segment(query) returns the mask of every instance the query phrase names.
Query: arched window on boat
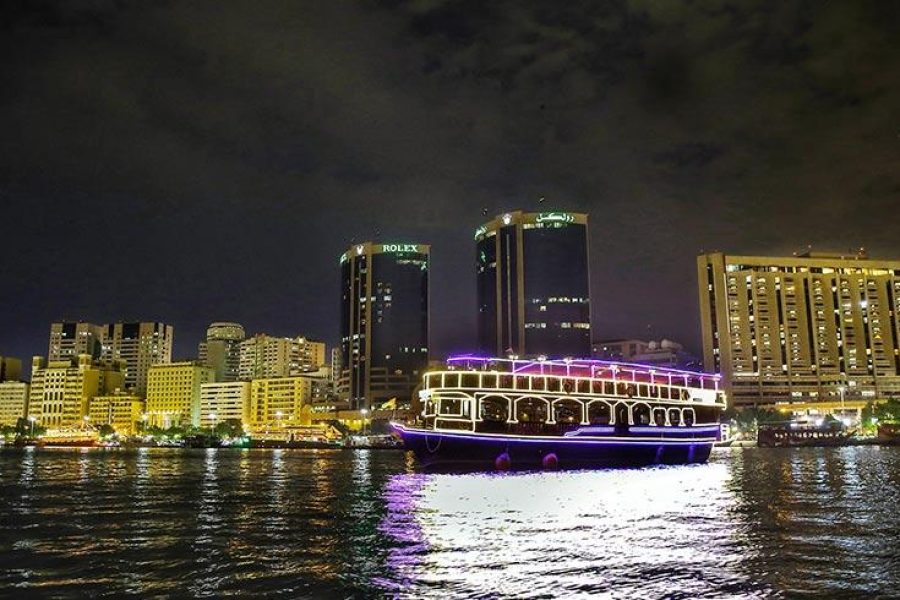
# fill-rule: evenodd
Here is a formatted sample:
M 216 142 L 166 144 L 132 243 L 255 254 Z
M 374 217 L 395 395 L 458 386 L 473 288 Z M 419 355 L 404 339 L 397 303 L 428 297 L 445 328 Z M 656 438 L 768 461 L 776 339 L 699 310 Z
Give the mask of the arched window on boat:
M 681 411 L 676 408 L 671 408 L 668 415 L 669 417 L 669 421 L 671 425 L 676 426 L 681 424 Z
M 649 405 L 644 403 L 637 403 L 632 406 L 632 422 L 636 425 L 649 425 L 651 421 L 651 409 Z
M 653 410 L 653 422 L 658 426 L 662 426 L 666 425 L 666 408 L 655 407 Z
M 687 426 L 691 426 L 695 424 L 696 418 L 695 412 L 693 408 L 690 407 L 682 409 L 682 416 L 683 424 Z
M 515 419 L 520 422 L 543 423 L 548 420 L 548 401 L 543 399 L 526 397 L 517 400 L 515 410 Z
M 630 412 L 628 406 L 624 403 L 620 402 L 615 405 L 614 410 L 614 424 L 618 426 L 630 424 L 629 413 Z
M 484 431 L 497 431 L 506 429 L 506 422 L 509 417 L 509 400 L 496 396 L 488 396 L 479 400 L 479 417 L 483 423 L 479 430 Z
M 582 421 L 582 403 L 573 399 L 559 399 L 553 402 L 553 410 L 554 420 L 559 424 L 580 424 Z
M 587 410 L 588 416 L 588 422 L 592 425 L 606 425 L 611 423 L 611 412 L 610 407 L 606 402 L 600 401 L 594 401 L 589 403 Z

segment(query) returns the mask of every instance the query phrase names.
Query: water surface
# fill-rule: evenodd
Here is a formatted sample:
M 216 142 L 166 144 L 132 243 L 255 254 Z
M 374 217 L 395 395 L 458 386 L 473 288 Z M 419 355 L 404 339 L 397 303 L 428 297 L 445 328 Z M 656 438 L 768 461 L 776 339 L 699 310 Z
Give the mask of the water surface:
M 900 448 L 717 449 L 709 464 L 627 470 L 502 474 L 424 474 L 405 453 L 385 451 L 298 450 L 58 449 L 0 449 L 0 595 L 38 597 L 204 596 L 339 597 L 685 597 L 896 597 L 900 588 Z

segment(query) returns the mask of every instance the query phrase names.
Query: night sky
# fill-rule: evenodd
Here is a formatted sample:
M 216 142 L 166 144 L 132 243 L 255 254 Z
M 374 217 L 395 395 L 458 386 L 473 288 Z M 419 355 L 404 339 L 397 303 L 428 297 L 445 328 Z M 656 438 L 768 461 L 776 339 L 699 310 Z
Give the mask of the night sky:
M 865 246 L 873 257 L 900 258 L 900 1 L 830 1 L 441 2 L 297 2 L 5 1 L 0 14 L 0 355 L 44 354 L 51 320 L 162 320 L 175 325 L 175 357 L 191 357 L 210 320 L 236 320 L 250 332 L 315 336 L 333 344 L 338 338 L 339 254 L 354 241 L 373 239 L 432 243 L 432 357 L 469 348 L 475 341 L 474 228 L 489 215 L 512 209 L 589 211 L 594 338 L 667 336 L 699 350 L 695 257 L 701 250 L 775 254 Z

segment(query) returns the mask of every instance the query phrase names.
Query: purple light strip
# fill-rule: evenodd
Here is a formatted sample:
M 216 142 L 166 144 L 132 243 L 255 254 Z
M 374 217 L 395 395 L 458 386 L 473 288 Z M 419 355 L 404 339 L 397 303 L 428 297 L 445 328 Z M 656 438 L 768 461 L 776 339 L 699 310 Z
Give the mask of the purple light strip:
M 448 357 L 447 363 L 470 361 L 486 363 L 492 362 L 501 363 L 513 363 L 513 373 L 522 370 L 516 368 L 516 364 L 522 364 L 522 369 L 543 364 L 560 367 L 598 367 L 626 369 L 637 367 L 640 372 L 646 372 L 653 371 L 660 374 L 672 374 L 682 376 L 706 378 L 717 380 L 721 378 L 721 374 L 684 370 L 667 367 L 637 363 L 607 361 L 596 359 L 574 359 L 567 363 L 562 360 L 550 360 L 542 361 L 498 358 L 494 357 L 485 357 L 473 355 L 459 355 Z
M 406 435 L 418 437 L 436 436 L 462 440 L 503 442 L 504 440 L 525 443 L 541 443 L 546 444 L 553 443 L 591 445 L 668 445 L 701 445 L 712 444 L 716 442 L 716 438 L 693 438 L 645 439 L 616 437 L 607 439 L 583 437 L 561 437 L 513 436 L 501 434 L 490 436 L 475 434 L 463 434 L 429 430 L 409 429 L 399 424 L 391 423 L 391 426 Z

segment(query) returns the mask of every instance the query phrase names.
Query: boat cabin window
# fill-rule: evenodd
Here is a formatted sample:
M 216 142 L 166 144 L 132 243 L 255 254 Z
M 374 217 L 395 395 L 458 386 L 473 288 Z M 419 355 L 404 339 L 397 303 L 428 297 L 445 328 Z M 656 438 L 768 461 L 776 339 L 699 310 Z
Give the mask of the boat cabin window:
M 557 392 L 561 391 L 561 380 L 557 377 L 547 377 L 547 391 L 553 392 Z
M 513 389 L 513 375 L 501 375 L 499 378 L 499 388 L 506 389 Z
M 461 399 L 449 398 L 442 398 L 440 401 L 440 414 L 445 415 L 462 416 L 463 402 Z
M 610 408 L 605 402 L 592 402 L 588 407 L 588 422 L 593 425 L 604 425 L 609 424 L 611 420 Z
M 603 382 L 598 380 L 594 380 L 592 383 L 593 393 L 596 394 L 603 394 L 604 392 L 603 386 Z
M 604 393 L 607 395 L 614 395 L 615 392 L 614 387 L 615 389 L 614 383 L 610 381 L 606 381 L 605 383 L 604 381 Z
M 653 422 L 658 426 L 664 426 L 666 422 L 666 410 L 662 408 L 655 408 L 653 411 Z
M 658 398 L 659 396 L 659 386 L 655 385 L 650 385 L 649 388 L 649 397 L 654 398 Z
M 681 411 L 673 408 L 674 409 L 669 409 L 669 420 L 671 425 L 681 425 Z
M 632 419 L 634 424 L 641 425 L 646 425 L 650 423 L 651 415 L 650 407 L 647 404 L 639 403 L 632 406 Z
M 506 422 L 508 418 L 508 409 L 509 401 L 504 398 L 488 397 L 481 400 L 480 405 L 480 418 L 485 421 L 491 421 Z
M 590 393 L 590 380 L 584 379 L 577 379 L 577 392 L 581 394 L 586 394 Z
M 627 385 L 623 382 L 619 382 L 616 387 L 616 394 L 621 396 L 625 396 L 627 392 Z
M 459 387 L 459 373 L 444 373 L 443 387 L 452 388 Z
M 645 398 L 648 397 L 648 386 L 645 384 L 640 384 L 638 387 L 638 395 Z
M 663 399 L 669 399 L 670 397 L 670 388 L 666 386 L 662 386 L 659 388 L 660 392 L 659 397 Z
M 482 386 L 486 388 L 495 388 L 497 385 L 497 375 L 492 373 L 488 374 L 482 374 Z
M 546 378 L 542 377 L 533 377 L 531 382 L 532 386 L 531 390 L 544 391 L 546 388 Z
M 529 378 L 525 376 L 515 376 L 515 388 L 518 390 L 530 390 L 530 385 Z
M 696 421 L 695 415 L 695 411 L 691 408 L 685 408 L 683 411 L 683 420 L 685 425 L 689 426 L 693 425 Z
M 478 375 L 475 373 L 467 373 L 462 375 L 461 387 L 468 388 L 475 388 L 479 387 L 478 380 Z
M 580 423 L 582 419 L 582 407 L 581 403 L 574 400 L 560 400 L 554 403 L 554 420 L 559 423 Z
M 518 401 L 516 404 L 516 420 L 520 422 L 529 423 L 542 423 L 548 420 L 547 408 L 547 404 L 544 400 L 526 398 Z

